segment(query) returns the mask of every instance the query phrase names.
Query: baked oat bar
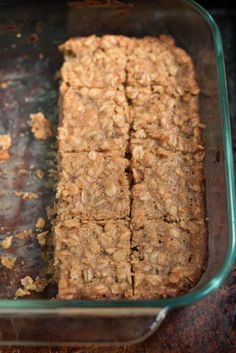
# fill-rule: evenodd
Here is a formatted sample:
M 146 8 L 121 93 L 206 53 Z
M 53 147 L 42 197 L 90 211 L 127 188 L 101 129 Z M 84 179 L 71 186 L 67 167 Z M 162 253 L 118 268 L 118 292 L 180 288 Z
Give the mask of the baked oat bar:
M 129 45 L 128 49 L 127 72 L 127 87 L 151 87 L 155 90 L 161 89 L 166 94 L 174 96 L 179 96 L 187 92 L 191 94 L 199 94 L 199 88 L 196 81 L 195 72 L 192 60 L 188 54 L 183 49 L 176 47 L 173 39 L 168 36 L 160 36 L 159 38 L 147 37 L 140 39 L 133 39 L 133 44 Z
M 85 40 L 80 38 L 72 39 L 70 40 L 60 47 L 61 50 L 65 55 L 66 60 L 61 69 L 61 75 L 63 80 L 69 85 L 76 88 L 82 87 L 95 88 L 104 88 L 117 87 L 126 81 L 126 67 L 127 57 L 123 48 L 118 45 L 117 41 L 108 36 L 107 39 L 96 37 L 91 37 Z
M 102 223 L 90 222 L 84 224 L 76 218 L 71 218 L 67 219 L 62 216 L 55 226 L 55 235 L 54 239 L 55 245 L 55 260 L 59 281 L 58 299 L 101 299 L 105 298 L 109 299 L 122 298 L 126 296 L 130 296 L 132 291 L 131 280 L 130 255 L 130 232 L 128 222 L 121 220 L 113 220 Z
M 133 200 L 132 209 L 132 218 L 134 223 L 142 224 L 145 219 L 164 219 L 168 221 L 193 220 L 203 220 L 205 215 L 204 198 L 203 168 L 202 163 L 197 160 L 204 158 L 204 153 L 193 155 L 184 155 L 180 153 L 175 153 L 161 149 L 144 154 L 139 153 L 143 150 L 138 150 L 134 148 L 133 153 L 132 166 L 134 185 L 132 189 L 132 196 Z M 135 150 L 140 154 L 134 154 Z
M 61 156 L 60 166 L 59 181 L 57 189 L 57 197 L 61 203 L 58 206 L 57 213 L 59 214 L 65 210 L 70 214 L 79 216 L 82 221 L 91 220 L 98 220 L 121 219 L 129 216 L 130 208 L 130 196 L 128 179 L 125 170 L 128 165 L 128 161 L 121 157 L 114 155 L 110 156 L 92 151 L 88 153 L 84 152 L 78 153 L 66 153 Z
M 114 151 L 124 156 L 128 145 L 129 119 L 130 121 L 129 108 L 126 99 L 124 88 L 122 86 L 118 89 L 108 88 L 109 89 L 85 88 L 77 89 L 63 85 L 61 89 L 61 124 L 58 130 L 59 150 L 62 154 L 63 152 L 98 151 Z
M 147 139 L 151 143 L 172 151 L 191 152 L 195 152 L 203 148 L 202 137 L 202 131 L 203 125 L 200 121 L 198 103 L 198 97 L 193 95 L 186 94 L 185 96 L 176 98 L 160 94 L 152 94 L 150 99 L 145 104 L 133 106 L 133 133 L 131 137 L 131 143 L 135 143 L 135 140 L 148 147 Z
M 154 220 L 145 220 L 141 228 L 134 228 L 132 236 L 132 270 L 134 273 L 134 298 L 142 298 L 147 299 L 165 297 L 171 297 L 188 291 L 200 278 L 202 274 L 206 259 L 206 231 L 204 223 L 200 222 L 192 222 L 168 223 L 159 219 Z

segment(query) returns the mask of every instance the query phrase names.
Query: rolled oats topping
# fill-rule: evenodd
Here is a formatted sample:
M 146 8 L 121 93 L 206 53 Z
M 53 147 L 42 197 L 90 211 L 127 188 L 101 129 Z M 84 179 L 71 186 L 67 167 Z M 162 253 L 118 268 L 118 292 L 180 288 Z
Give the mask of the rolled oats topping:
M 128 161 L 121 157 L 115 155 L 111 156 L 100 153 L 96 153 L 96 160 L 93 154 L 83 152 L 79 153 L 63 154 L 61 160 L 60 169 L 61 167 L 60 178 L 57 189 L 57 198 L 63 202 L 62 212 L 58 206 L 57 213 L 64 212 L 64 207 L 74 215 L 78 215 L 83 221 L 88 220 L 122 219 L 129 215 L 130 209 L 130 196 L 128 179 L 125 170 L 128 165 Z
M 172 37 L 164 35 L 157 37 L 145 37 L 141 39 L 110 35 L 100 37 L 94 36 L 70 39 L 59 47 L 66 59 L 61 69 L 60 102 L 60 124 L 58 132 L 59 181 L 57 187 L 56 217 L 53 221 L 55 253 L 54 263 L 59 280 L 58 299 L 79 299 L 154 298 L 175 296 L 186 292 L 197 283 L 204 269 L 206 260 L 207 236 L 203 169 L 204 151 L 202 136 L 203 125 L 200 118 L 198 97 L 199 91 L 192 59 L 184 50 L 176 47 Z M 44 246 L 47 231 L 37 235 L 39 243 Z
M 143 158 L 133 158 L 132 163 L 134 182 L 132 193 L 133 202 L 132 209 L 132 217 L 135 222 L 142 222 L 142 218 L 155 219 L 165 219 L 169 221 L 179 221 L 182 219 L 193 220 L 204 219 L 205 212 L 204 199 L 203 167 L 202 163 L 194 161 L 191 155 L 184 155 L 180 153 L 176 153 L 170 152 L 167 154 L 161 150 L 153 151 L 145 154 Z
M 130 255 L 130 232 L 127 221 L 107 221 L 103 223 L 94 222 L 82 223 L 78 218 L 64 219 L 62 214 L 55 227 L 55 241 L 56 245 L 55 252 L 55 260 L 59 275 L 59 288 L 58 297 L 65 299 L 92 299 L 119 298 L 130 295 L 132 291 L 131 284 L 131 270 L 129 261 Z
M 129 119 L 129 108 L 126 99 L 124 90 L 106 89 L 80 89 L 68 88 L 61 99 L 61 103 L 63 114 L 58 132 L 59 148 L 61 152 L 78 152 L 83 151 L 88 152 L 92 150 L 99 151 L 116 151 L 124 155 L 128 145 Z
M 134 274 L 134 298 L 149 298 L 173 296 L 186 292 L 198 281 L 201 275 L 205 264 L 206 256 L 206 233 L 204 223 L 195 224 L 193 229 L 191 222 L 186 222 L 184 230 L 177 222 L 168 223 L 159 219 L 154 220 L 145 220 L 142 226 L 137 228 L 133 224 L 132 249 L 132 266 Z

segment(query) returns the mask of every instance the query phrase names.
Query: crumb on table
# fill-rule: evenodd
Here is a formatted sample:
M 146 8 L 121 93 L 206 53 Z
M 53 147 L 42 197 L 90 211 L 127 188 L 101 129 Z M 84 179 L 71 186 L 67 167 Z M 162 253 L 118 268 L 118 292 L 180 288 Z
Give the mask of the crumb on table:
M 15 297 L 18 298 L 23 297 L 25 296 L 30 295 L 30 291 L 27 290 L 22 288 L 18 288 L 15 293 Z
M 29 125 L 31 126 L 31 130 L 37 140 L 45 140 L 51 136 L 52 136 L 52 127 L 50 121 L 40 112 L 39 112 L 35 114 L 30 114 L 30 118 Z
M 16 238 L 21 240 L 27 238 L 32 237 L 32 231 L 31 229 L 29 230 L 25 230 L 16 234 L 15 236 Z
M 30 276 L 27 276 L 23 278 L 22 277 L 21 282 L 22 286 L 27 290 L 39 292 L 43 292 L 46 287 L 48 283 L 47 279 L 45 278 L 40 278 L 38 275 L 34 281 Z
M 45 224 L 45 220 L 41 217 L 39 217 L 36 223 L 36 228 L 44 228 Z
M 13 236 L 8 236 L 4 239 L 3 239 L 1 243 L 0 242 L 0 246 L 3 248 L 1 249 L 8 249 L 10 248 L 12 244 Z
M 48 231 L 45 231 L 37 234 L 37 239 L 39 243 L 41 246 L 45 246 L 46 244 L 47 237 L 48 233 Z
M 30 276 L 25 276 L 25 277 L 21 279 L 21 283 L 23 287 L 24 288 L 18 288 L 15 293 L 15 296 L 16 298 L 25 296 L 30 295 L 30 291 L 43 292 L 46 287 L 48 284 L 48 280 L 45 278 L 40 278 L 38 275 L 34 281 Z
M 45 173 L 41 170 L 39 169 L 37 169 L 35 173 L 36 177 L 41 180 L 43 179 Z
M 16 257 L 11 257 L 7 255 L 2 255 L 1 258 L 1 264 L 5 267 L 11 270 L 14 266 L 16 261 Z
M 32 192 L 28 192 L 14 191 L 15 195 L 19 197 L 22 197 L 23 200 L 29 200 L 38 199 L 38 194 Z
M 4 134 L 6 135 L 0 135 L 0 161 L 4 161 L 8 160 L 10 156 L 8 151 L 11 146 L 12 142 L 11 140 L 11 136 L 8 134 Z

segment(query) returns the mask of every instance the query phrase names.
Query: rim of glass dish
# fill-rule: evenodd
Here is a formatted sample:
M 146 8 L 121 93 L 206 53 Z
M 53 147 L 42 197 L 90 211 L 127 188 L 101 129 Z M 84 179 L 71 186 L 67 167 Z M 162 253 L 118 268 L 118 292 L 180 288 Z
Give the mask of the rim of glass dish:
M 0 309 L 7 313 L 8 310 L 17 312 L 24 309 L 24 312 L 37 311 L 41 312 L 45 311 L 56 312 L 56 309 L 71 308 L 71 309 L 94 308 L 114 309 L 119 308 L 173 308 L 190 304 L 205 297 L 220 286 L 230 270 L 235 260 L 236 238 L 235 215 L 236 217 L 235 202 L 235 195 L 234 168 L 232 148 L 231 132 L 229 114 L 229 109 L 225 75 L 225 71 L 223 55 L 223 47 L 220 32 L 215 21 L 207 10 L 193 0 L 181 0 L 190 4 L 194 9 L 200 13 L 209 25 L 213 35 L 213 39 L 217 60 L 217 77 L 220 94 L 220 108 L 223 119 L 223 128 L 224 136 L 223 140 L 225 153 L 225 160 L 227 184 L 226 188 L 227 194 L 227 204 L 229 219 L 229 243 L 225 260 L 217 274 L 206 284 L 202 288 L 181 296 L 172 298 L 153 300 L 121 300 L 115 301 L 110 300 L 102 301 L 80 300 L 48 300 L 26 299 L 22 300 L 0 299 Z

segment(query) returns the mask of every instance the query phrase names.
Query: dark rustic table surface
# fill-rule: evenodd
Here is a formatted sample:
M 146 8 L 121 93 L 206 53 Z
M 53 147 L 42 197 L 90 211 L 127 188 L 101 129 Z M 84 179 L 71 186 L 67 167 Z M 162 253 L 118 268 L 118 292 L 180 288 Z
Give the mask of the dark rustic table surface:
M 234 267 L 220 289 L 203 300 L 191 306 L 180 309 L 170 313 L 159 329 L 154 335 L 144 342 L 136 345 L 121 347 L 108 347 L 104 348 L 94 347 L 76 347 L 72 348 L 46 347 L 37 348 L 33 347 L 0 347 L 0 353 L 104 353 L 191 353 L 236 353 L 236 267 Z M 231 113 L 231 118 L 235 157 L 236 155 L 236 39 L 236 12 L 232 9 L 227 10 L 219 8 L 210 10 L 219 25 L 223 37 L 227 75 Z

